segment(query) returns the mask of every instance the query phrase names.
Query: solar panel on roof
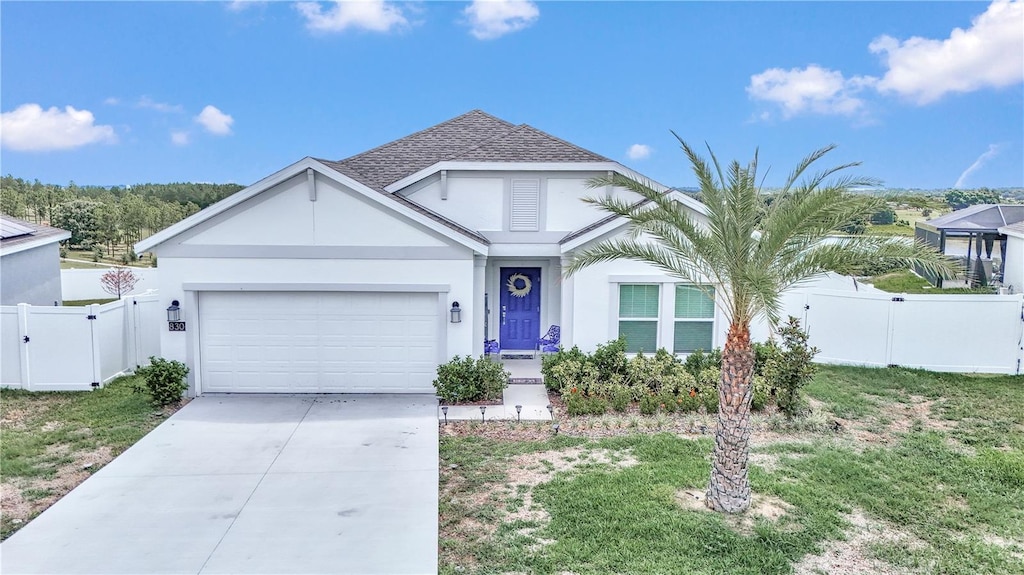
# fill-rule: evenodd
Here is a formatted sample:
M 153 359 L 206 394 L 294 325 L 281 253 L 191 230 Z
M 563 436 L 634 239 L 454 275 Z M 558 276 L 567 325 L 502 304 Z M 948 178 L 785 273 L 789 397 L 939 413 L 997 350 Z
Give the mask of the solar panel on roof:
M 5 219 L 0 219 L 0 239 L 7 239 L 20 236 L 31 235 L 34 231 L 30 228 L 15 222 Z

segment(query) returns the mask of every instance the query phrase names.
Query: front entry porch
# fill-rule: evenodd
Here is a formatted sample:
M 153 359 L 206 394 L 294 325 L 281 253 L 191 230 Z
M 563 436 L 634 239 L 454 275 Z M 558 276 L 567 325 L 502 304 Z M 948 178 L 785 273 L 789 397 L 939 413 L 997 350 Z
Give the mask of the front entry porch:
M 542 338 L 551 335 L 553 325 L 558 336 L 557 344 L 566 345 L 571 334 L 570 318 L 565 316 L 571 313 L 572 280 L 562 278 L 563 265 L 569 263 L 560 257 L 538 257 L 534 258 L 494 257 L 488 258 L 480 256 L 475 260 L 474 292 L 478 299 L 476 309 L 483 309 L 485 313 L 474 316 L 474 349 L 476 354 L 497 354 L 502 358 L 537 358 L 543 344 Z

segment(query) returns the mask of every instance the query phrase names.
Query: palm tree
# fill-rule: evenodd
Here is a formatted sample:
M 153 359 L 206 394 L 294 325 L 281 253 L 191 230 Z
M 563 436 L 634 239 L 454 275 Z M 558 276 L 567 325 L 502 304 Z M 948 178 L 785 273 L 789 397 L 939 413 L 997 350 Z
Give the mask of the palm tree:
M 780 318 L 780 292 L 830 270 L 849 274 L 868 263 L 880 261 L 912 265 L 946 276 L 954 274 L 950 264 L 938 253 L 922 245 L 900 238 L 865 236 L 827 239 L 835 230 L 884 206 L 884 200 L 850 191 L 855 188 L 879 185 L 876 180 L 839 174 L 860 164 L 842 164 L 805 177 L 810 167 L 835 147 L 827 146 L 804 158 L 789 176 L 782 190 L 768 203 L 758 184 L 757 153 L 746 167 L 734 161 L 724 170 L 709 148 L 710 164 L 677 136 L 699 182 L 702 201 L 707 208 L 706 219 L 693 216 L 670 195 L 653 189 L 651 183 L 616 174 L 590 180 L 591 188 L 614 186 L 632 191 L 644 198 L 639 203 L 607 196 L 585 200 L 630 222 L 630 232 L 622 237 L 606 240 L 576 254 L 566 271 L 569 275 L 595 263 L 626 258 L 648 263 L 683 281 L 700 287 L 711 296 L 714 292 L 730 326 L 722 355 L 718 418 L 713 463 L 705 504 L 715 511 L 743 513 L 750 505 L 748 466 L 751 400 L 754 359 L 750 336 L 751 321 L 763 317 L 774 327 Z

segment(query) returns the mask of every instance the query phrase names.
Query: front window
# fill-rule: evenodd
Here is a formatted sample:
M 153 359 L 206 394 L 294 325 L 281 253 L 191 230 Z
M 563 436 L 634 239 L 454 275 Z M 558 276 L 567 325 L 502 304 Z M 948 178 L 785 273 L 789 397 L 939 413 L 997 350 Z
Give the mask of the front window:
M 677 284 L 675 288 L 675 316 L 673 352 L 679 354 L 691 353 L 698 350 L 710 351 L 713 346 L 714 317 L 715 313 L 714 294 L 713 288 L 700 288 L 690 285 Z
M 657 350 L 660 285 L 637 285 L 621 284 L 619 290 L 618 335 L 626 339 L 626 352 L 631 353 L 637 353 L 642 351 L 652 353 Z

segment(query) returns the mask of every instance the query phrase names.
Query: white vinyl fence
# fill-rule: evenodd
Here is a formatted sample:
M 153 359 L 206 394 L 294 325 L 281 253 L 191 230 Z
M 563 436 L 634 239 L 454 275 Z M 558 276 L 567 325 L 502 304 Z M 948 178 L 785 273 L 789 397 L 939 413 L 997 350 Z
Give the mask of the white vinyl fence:
M 117 296 L 104 291 L 100 280 L 101 276 L 113 268 L 98 268 L 94 269 L 61 269 L 61 288 L 63 300 L 86 300 L 112 298 Z M 141 294 L 151 290 L 158 289 L 158 268 L 144 268 L 130 267 L 131 271 L 141 280 L 129 294 Z
M 784 301 L 787 314 L 800 318 L 809 335 L 809 343 L 821 350 L 816 360 L 824 363 L 875 366 L 897 365 L 934 371 L 1018 374 L 1022 372 L 1022 344 L 1024 340 L 1024 295 L 917 295 L 812 289 L 786 294 Z
M 88 390 L 147 363 L 150 356 L 160 355 L 160 323 L 165 315 L 156 294 L 127 297 L 109 304 L 74 307 L 31 306 L 25 303 L 14 306 L 0 306 L 0 385 L 39 391 L 66 390 Z

